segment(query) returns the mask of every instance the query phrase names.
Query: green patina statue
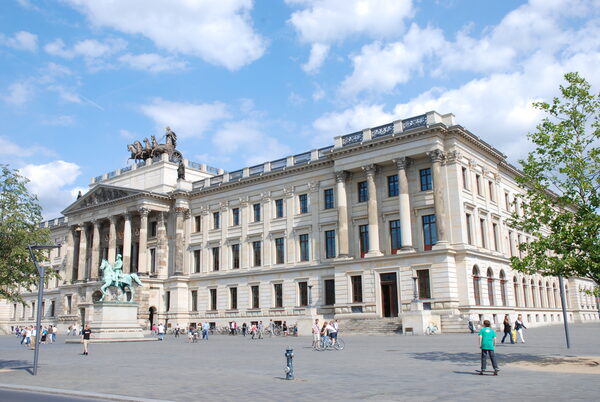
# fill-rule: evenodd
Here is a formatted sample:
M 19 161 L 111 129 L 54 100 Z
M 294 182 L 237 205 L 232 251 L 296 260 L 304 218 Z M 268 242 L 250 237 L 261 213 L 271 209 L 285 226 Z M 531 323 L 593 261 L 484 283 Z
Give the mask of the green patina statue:
M 107 259 L 103 259 L 100 268 L 102 270 L 104 283 L 101 287 L 102 296 L 99 301 L 104 301 L 105 296 L 108 294 L 107 289 L 112 286 L 117 287 L 124 294 L 126 294 L 126 288 L 128 288 L 131 294 L 131 298 L 125 302 L 131 302 L 134 298 L 134 291 L 133 284 L 135 283 L 140 286 L 143 286 L 141 281 L 136 273 L 124 274 L 122 272 L 123 265 L 122 260 L 122 256 L 118 254 L 115 262 L 114 267 L 110 265 Z

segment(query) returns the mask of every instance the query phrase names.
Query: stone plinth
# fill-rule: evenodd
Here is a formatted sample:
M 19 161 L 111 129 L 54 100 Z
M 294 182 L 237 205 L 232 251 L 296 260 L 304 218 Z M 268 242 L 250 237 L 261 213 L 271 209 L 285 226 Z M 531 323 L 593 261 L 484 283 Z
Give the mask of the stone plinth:
M 412 329 L 412 334 L 419 335 L 425 334 L 427 327 L 432 323 L 438 327 L 437 333 L 441 333 L 441 320 L 439 315 L 434 313 L 430 310 L 423 310 L 421 303 L 417 302 L 411 304 L 411 310 L 402 313 L 402 325 L 403 331 L 406 335 L 408 328 Z
M 95 340 L 130 340 L 143 338 L 142 329 L 137 319 L 138 303 L 98 302 L 93 305 L 93 316 L 90 325 L 93 332 L 93 336 Z

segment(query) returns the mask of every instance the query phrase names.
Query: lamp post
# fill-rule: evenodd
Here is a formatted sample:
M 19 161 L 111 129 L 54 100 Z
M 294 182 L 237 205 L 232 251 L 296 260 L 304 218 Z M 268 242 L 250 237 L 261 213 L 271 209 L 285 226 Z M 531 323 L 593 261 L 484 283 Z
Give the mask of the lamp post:
M 308 285 L 308 303 L 309 307 L 312 307 L 312 289 L 313 285 Z
M 566 341 L 567 348 L 570 348 L 570 341 L 568 325 L 568 317 L 566 309 L 566 301 L 564 287 L 563 277 L 559 275 L 559 283 L 561 300 L 563 315 L 563 319 L 565 331 Z
M 45 267 L 39 265 L 35 255 L 34 250 L 48 250 L 61 247 L 57 245 L 29 245 L 28 248 L 32 259 L 39 274 L 38 297 L 37 305 L 36 330 L 35 344 L 33 368 L 33 375 L 37 375 L 37 370 L 39 353 L 39 349 L 41 334 L 41 326 L 42 310 L 43 296 L 45 273 Z

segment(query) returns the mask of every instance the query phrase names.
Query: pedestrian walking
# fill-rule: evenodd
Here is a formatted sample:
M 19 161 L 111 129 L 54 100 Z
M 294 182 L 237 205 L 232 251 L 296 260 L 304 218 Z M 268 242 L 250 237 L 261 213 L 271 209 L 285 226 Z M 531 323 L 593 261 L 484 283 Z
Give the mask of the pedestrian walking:
M 503 330 L 504 334 L 501 343 L 504 343 L 506 337 L 508 336 L 511 342 L 511 345 L 515 343 L 512 337 L 512 327 L 510 321 L 509 315 L 507 313 L 504 318 L 503 325 Z
M 319 319 L 315 319 L 315 320 L 312 326 L 313 341 L 312 343 L 313 349 L 315 346 L 316 348 L 320 341 L 320 334 Z
M 86 324 L 84 329 L 82 331 L 83 351 L 83 355 L 88 355 L 88 347 L 90 340 L 91 335 L 92 337 L 92 331 L 89 324 Z
M 180 334 L 180 327 L 179 323 L 176 324 L 175 333 L 174 331 L 175 338 L 178 338 Z
M 55 343 L 57 338 L 58 329 L 57 326 L 53 326 L 51 335 L 52 343 Z
M 161 322 L 158 326 L 158 338 L 160 341 L 164 340 L 165 330 L 165 328 L 163 324 Z
M 263 339 L 263 331 L 264 329 L 262 321 L 259 321 L 257 328 L 258 335 L 258 339 Z
M 468 327 L 472 335 L 473 334 L 475 333 L 475 323 L 474 325 L 475 318 L 474 314 L 470 314 L 468 317 Z
M 523 334 L 523 329 L 527 329 L 522 320 L 522 316 L 523 315 L 519 314 L 516 321 L 515 322 L 515 329 L 517 333 L 519 339 L 521 343 L 525 343 L 524 337 Z
M 495 355 L 495 350 L 496 336 L 495 332 L 491 327 L 490 320 L 484 320 L 484 327 L 480 329 L 479 333 L 479 337 L 481 352 L 481 370 L 478 374 L 482 375 L 486 369 L 487 363 L 487 355 L 489 355 L 494 371 L 494 375 L 497 375 L 499 370 L 496 360 Z
M 209 332 L 210 328 L 210 324 L 208 322 L 204 322 L 203 324 L 203 328 L 202 335 L 203 339 L 208 340 Z
M 246 336 L 247 332 L 247 325 L 245 321 L 242 325 L 242 333 L 244 337 Z

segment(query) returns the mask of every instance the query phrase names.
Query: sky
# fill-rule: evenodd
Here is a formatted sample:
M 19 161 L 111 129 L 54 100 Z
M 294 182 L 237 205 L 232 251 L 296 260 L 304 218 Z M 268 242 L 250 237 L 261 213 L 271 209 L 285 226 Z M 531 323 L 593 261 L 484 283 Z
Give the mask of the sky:
M 2 0 L 0 9 L 0 160 L 30 179 L 29 189 L 38 196 L 46 219 L 60 216 L 60 211 L 73 202 L 79 190 L 88 191 L 91 178 L 130 164 L 127 144 L 154 135 L 161 138 L 167 125 L 178 135 L 178 148 L 186 158 L 230 171 L 333 144 L 333 137 L 431 111 L 455 114 L 457 122 L 506 154 L 514 164 L 531 148 L 526 136 L 543 117 L 531 102 L 553 99 L 566 72 L 577 71 L 588 79 L 597 93 L 600 84 L 600 0 L 428 0 Z

